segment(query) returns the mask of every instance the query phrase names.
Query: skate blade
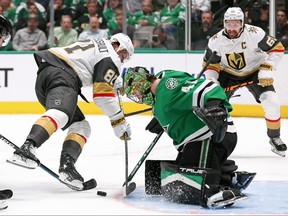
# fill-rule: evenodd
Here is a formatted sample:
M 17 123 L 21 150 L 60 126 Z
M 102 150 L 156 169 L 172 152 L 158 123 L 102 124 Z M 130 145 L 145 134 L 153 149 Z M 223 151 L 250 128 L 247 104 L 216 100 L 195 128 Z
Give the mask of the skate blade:
M 16 157 L 14 156 L 10 159 L 8 159 L 5 161 L 14 165 L 20 166 L 21 167 L 29 169 L 34 169 L 38 167 L 38 163 L 35 162 L 35 161 L 28 159 L 25 160 L 27 161 L 20 160 Z
M 208 207 L 214 209 L 224 207 L 224 208 L 232 205 L 236 202 L 247 199 L 248 197 L 245 195 L 241 195 L 243 196 L 233 198 L 233 199 L 223 201 L 217 202 L 211 205 L 211 207 Z
M 271 151 L 276 154 L 282 157 L 283 157 L 287 156 L 285 154 L 286 151 L 278 151 L 276 148 L 272 147 L 271 146 Z
M 0 210 L 4 210 L 4 209 L 8 208 L 8 204 L 7 204 L 6 200 L 0 200 Z

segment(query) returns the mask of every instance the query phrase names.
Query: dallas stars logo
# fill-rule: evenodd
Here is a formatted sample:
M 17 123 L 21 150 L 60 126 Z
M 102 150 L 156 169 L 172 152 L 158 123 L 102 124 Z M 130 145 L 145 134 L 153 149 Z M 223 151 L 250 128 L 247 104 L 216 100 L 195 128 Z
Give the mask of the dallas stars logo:
M 170 78 L 166 81 L 165 85 L 167 89 L 171 90 L 175 89 L 178 85 L 178 81 L 174 78 Z

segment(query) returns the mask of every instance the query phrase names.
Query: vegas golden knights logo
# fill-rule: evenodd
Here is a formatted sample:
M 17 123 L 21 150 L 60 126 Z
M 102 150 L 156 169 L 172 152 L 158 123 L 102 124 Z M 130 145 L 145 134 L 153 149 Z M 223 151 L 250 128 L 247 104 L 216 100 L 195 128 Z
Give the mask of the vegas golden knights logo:
M 230 54 L 226 54 L 227 61 L 229 66 L 234 69 L 239 70 L 243 69 L 246 65 L 244 54 L 243 52 L 239 53 L 236 53 L 234 52 Z

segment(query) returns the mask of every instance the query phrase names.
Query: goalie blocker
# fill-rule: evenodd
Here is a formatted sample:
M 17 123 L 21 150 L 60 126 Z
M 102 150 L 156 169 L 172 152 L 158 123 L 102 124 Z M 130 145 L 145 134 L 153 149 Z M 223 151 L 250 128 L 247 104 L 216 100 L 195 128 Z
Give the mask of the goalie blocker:
M 224 187 L 219 185 L 221 174 L 217 170 L 200 168 L 183 167 L 174 164 L 174 161 L 146 160 L 145 165 L 145 193 L 149 195 L 163 195 L 167 200 L 179 203 L 187 204 L 200 205 L 203 207 L 216 208 L 231 205 L 237 200 L 248 198 L 238 190 L 234 188 Z

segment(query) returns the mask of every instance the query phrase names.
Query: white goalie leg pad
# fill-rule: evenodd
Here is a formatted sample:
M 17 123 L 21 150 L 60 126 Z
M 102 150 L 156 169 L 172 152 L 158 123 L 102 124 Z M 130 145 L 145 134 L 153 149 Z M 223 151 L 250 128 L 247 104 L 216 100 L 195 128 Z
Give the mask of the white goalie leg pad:
M 48 116 L 52 118 L 57 124 L 58 128 L 63 128 L 68 122 L 69 118 L 67 114 L 63 112 L 56 109 L 50 109 L 44 113 L 43 116 Z
M 265 113 L 265 118 L 273 120 L 281 118 L 280 117 L 280 101 L 276 93 L 272 91 L 268 91 L 261 94 L 260 98 L 261 104 Z
M 77 122 L 75 122 L 69 126 L 68 134 L 73 133 L 79 134 L 83 136 L 87 139 L 90 137 L 91 133 L 91 129 L 90 125 L 88 121 L 84 119 L 84 120 Z

